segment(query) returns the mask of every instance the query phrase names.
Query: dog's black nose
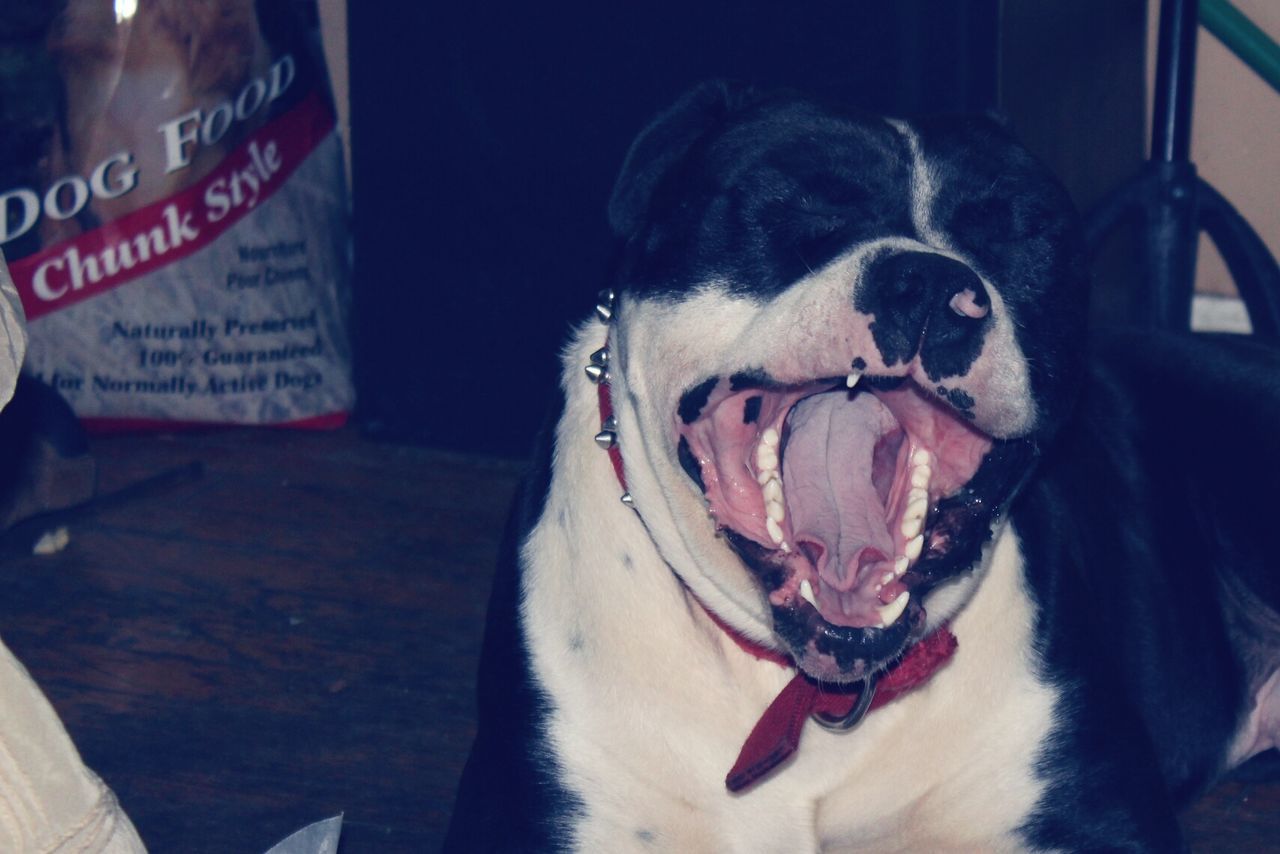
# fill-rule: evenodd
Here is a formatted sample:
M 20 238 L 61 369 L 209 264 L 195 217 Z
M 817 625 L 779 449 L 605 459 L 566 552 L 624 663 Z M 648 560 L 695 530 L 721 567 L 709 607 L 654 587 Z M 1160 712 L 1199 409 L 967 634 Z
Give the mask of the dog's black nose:
M 855 309 L 874 316 L 870 328 L 886 365 L 908 362 L 919 353 L 930 376 L 952 376 L 964 374 L 981 349 L 981 343 L 991 320 L 990 298 L 981 280 L 973 270 L 957 260 L 931 252 L 911 251 L 882 255 L 871 262 L 855 293 Z

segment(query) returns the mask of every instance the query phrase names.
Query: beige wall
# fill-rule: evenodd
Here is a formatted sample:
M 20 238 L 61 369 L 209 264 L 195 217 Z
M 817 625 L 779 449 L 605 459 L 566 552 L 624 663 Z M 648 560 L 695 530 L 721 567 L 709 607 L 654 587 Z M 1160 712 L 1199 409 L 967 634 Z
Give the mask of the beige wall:
M 1280 257 L 1280 204 L 1276 204 L 1280 181 L 1280 95 L 1202 27 L 1199 32 L 1191 156 L 1202 176 L 1232 202 L 1267 244 L 1274 256 Z M 1209 293 L 1235 293 L 1225 267 L 1207 238 L 1202 238 L 1197 276 L 1197 290 Z M 1280 3 L 1275 0 L 1232 0 L 1233 4 L 1275 40 L 1280 41 Z M 1148 94 L 1154 75 L 1154 43 L 1160 3 L 1156 0 L 1149 0 Z

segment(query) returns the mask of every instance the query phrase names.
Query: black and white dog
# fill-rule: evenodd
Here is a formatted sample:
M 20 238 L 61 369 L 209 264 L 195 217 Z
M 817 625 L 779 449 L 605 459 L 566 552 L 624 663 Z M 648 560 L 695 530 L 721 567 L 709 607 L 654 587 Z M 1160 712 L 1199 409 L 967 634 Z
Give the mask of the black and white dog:
M 715 83 L 696 88 L 640 134 L 625 163 L 608 211 L 621 245 L 616 275 L 599 316 L 578 329 L 564 356 L 563 408 L 513 521 L 493 597 L 482 663 L 480 731 L 465 774 L 447 846 L 460 851 L 723 852 L 1100 850 L 1173 851 L 1182 847 L 1174 810 L 1226 769 L 1280 742 L 1280 565 L 1269 534 L 1280 455 L 1280 358 L 1258 344 L 1119 334 L 1085 347 L 1086 265 L 1071 207 L 1061 187 L 999 127 L 985 120 L 885 121 L 792 95 Z

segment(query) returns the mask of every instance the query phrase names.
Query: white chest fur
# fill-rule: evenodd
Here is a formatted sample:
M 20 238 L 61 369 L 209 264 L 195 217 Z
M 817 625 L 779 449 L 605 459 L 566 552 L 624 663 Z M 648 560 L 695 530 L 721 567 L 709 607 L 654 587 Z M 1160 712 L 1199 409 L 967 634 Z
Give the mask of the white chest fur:
M 605 459 L 578 427 L 594 419 L 594 395 L 571 393 L 546 511 L 525 546 L 523 618 L 537 679 L 554 703 L 547 731 L 565 784 L 583 806 L 564 830 L 577 851 L 782 852 L 996 850 L 1019 848 L 1014 832 L 1043 791 L 1033 771 L 1038 749 L 1051 729 L 1057 692 L 1037 679 L 1030 643 L 1034 609 L 1023 588 L 1017 537 L 1007 526 L 988 553 L 984 578 L 973 598 L 951 624 L 960 646 L 954 658 L 929 684 L 873 713 L 857 731 L 834 735 L 808 723 L 796 758 L 772 777 L 743 795 L 729 795 L 722 781 L 755 721 L 792 674 L 775 665 L 750 658 L 709 621 L 655 549 L 641 518 L 618 502 L 619 487 Z

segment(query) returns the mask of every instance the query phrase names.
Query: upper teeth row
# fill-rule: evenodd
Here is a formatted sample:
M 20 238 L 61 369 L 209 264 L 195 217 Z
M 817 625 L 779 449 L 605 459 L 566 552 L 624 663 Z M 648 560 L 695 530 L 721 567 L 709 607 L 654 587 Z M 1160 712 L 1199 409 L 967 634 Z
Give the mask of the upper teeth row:
M 912 561 L 919 557 L 923 546 L 923 526 L 928 510 L 928 488 L 932 475 L 932 458 L 929 451 L 922 448 L 915 450 L 911 458 L 910 481 L 911 486 L 907 496 L 906 507 L 899 531 L 906 541 L 903 553 Z
M 760 442 L 756 446 L 755 459 L 758 483 L 762 488 L 766 518 L 765 523 L 766 529 L 773 543 L 786 549 L 781 524 L 786 519 L 786 512 L 782 484 L 779 469 L 778 449 L 780 444 L 780 434 L 776 428 L 769 427 L 762 433 Z

